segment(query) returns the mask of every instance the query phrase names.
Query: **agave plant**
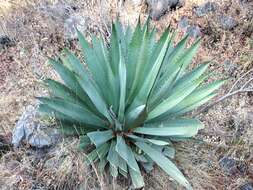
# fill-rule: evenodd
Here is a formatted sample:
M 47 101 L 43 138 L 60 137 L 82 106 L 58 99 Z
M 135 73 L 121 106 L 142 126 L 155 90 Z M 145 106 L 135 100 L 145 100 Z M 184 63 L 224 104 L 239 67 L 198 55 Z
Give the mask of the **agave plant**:
M 188 66 L 191 62 L 200 44 L 200 39 L 196 40 L 191 46 L 187 48 L 188 34 L 175 44 L 174 40 L 176 33 L 168 28 L 158 40 L 156 40 L 156 30 L 148 25 L 148 21 L 141 27 L 140 20 L 134 30 L 129 27 L 125 28 L 117 21 L 112 26 L 111 38 L 108 45 L 102 38 L 92 37 L 91 45 L 78 30 L 77 32 L 84 59 L 83 61 L 66 49 L 58 58 L 49 60 L 49 62 L 61 77 L 64 84 L 51 79 L 44 80 L 50 91 L 50 97 L 40 97 L 40 111 L 54 117 L 60 122 L 63 132 L 70 135 L 80 135 L 80 147 L 88 151 L 86 163 L 98 162 L 98 166 L 101 172 L 108 168 L 111 176 L 116 177 L 120 174 L 126 177 L 130 176 L 134 188 L 144 187 L 144 183 L 140 167 L 147 171 L 151 171 L 155 163 L 172 178 L 187 189 L 191 189 L 191 185 L 177 167 L 170 159 L 174 159 L 175 151 L 172 143 L 179 140 L 189 139 L 195 135 L 203 126 L 199 120 L 192 118 L 185 118 L 185 114 L 203 104 L 215 96 L 214 91 L 222 85 L 223 81 L 217 81 L 210 83 L 205 82 L 209 75 L 205 74 L 209 63 L 205 63 L 187 72 Z

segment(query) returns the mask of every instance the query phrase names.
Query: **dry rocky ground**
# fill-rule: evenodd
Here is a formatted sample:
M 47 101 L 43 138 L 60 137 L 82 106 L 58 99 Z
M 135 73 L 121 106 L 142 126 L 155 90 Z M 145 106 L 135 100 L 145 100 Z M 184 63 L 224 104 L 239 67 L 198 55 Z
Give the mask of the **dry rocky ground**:
M 57 77 L 50 67 L 46 64 L 47 56 L 55 56 L 64 46 L 78 52 L 73 25 L 78 27 L 87 37 L 91 34 L 102 34 L 106 39 L 110 38 L 110 22 L 118 16 L 123 23 L 134 25 L 140 15 L 142 22 L 150 15 L 153 23 L 158 29 L 159 34 L 170 25 L 181 33 L 189 32 L 192 38 L 203 37 L 202 44 L 198 54 L 194 60 L 194 65 L 206 60 L 213 60 L 209 69 L 215 73 L 213 78 L 229 78 L 228 82 L 220 89 L 219 94 L 212 102 L 238 89 L 240 93 L 235 93 L 197 116 L 205 123 L 206 127 L 193 141 L 184 142 L 176 144 L 178 151 L 176 155 L 176 162 L 192 184 L 194 189 L 241 190 L 253 190 L 253 92 L 242 92 L 252 87 L 253 69 L 253 0 L 221 0 L 215 1 L 193 0 L 180 1 L 158 0 L 127 0 L 123 1 L 111 0 L 91 0 L 87 1 L 77 0 L 50 0 L 42 1 L 30 0 L 22 1 L 0 0 L 0 107 L 0 189 L 22 189 L 26 190 L 53 189 L 128 189 L 129 181 L 120 178 L 116 181 L 112 181 L 97 172 L 96 167 L 88 168 L 82 162 L 83 154 L 76 149 L 76 139 L 65 139 L 50 148 L 38 148 L 31 139 L 17 149 L 10 146 L 12 132 L 21 115 L 29 110 L 27 106 L 36 104 L 35 97 L 46 93 L 40 81 L 47 76 Z M 157 167 L 151 174 L 145 174 L 146 189 L 181 189 L 161 171 Z M 248 85 L 241 89 L 245 84 L 249 81 Z

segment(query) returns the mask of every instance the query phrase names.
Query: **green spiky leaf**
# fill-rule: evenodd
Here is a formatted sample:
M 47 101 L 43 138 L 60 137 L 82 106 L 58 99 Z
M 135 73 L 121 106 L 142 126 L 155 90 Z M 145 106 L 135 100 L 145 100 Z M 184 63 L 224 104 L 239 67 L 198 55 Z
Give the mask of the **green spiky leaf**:
M 221 80 L 205 84 L 210 75 L 205 73 L 208 67 L 208 62 L 201 64 L 188 72 L 188 67 L 196 53 L 201 43 L 200 39 L 190 44 L 188 34 L 176 43 L 177 35 L 169 26 L 157 41 L 156 29 L 152 28 L 149 18 L 142 27 L 140 18 L 134 30 L 129 26 L 125 27 L 118 20 L 112 24 L 109 43 L 105 43 L 105 38 L 91 35 L 91 43 L 87 41 L 80 31 L 77 32 L 82 55 L 77 55 L 65 48 L 58 59 L 50 59 L 49 62 L 61 78 L 62 82 L 51 79 L 43 81 L 49 89 L 49 97 L 38 98 L 40 102 L 39 111 L 48 117 L 56 119 L 60 129 L 64 134 L 78 136 L 80 141 L 79 148 L 86 152 L 85 163 L 90 164 L 97 161 L 100 174 L 109 169 L 110 175 L 116 178 L 120 175 L 131 178 L 133 188 L 142 188 L 144 184 L 141 168 L 148 172 L 152 170 L 155 163 L 159 166 L 172 178 L 187 189 L 191 189 L 191 185 L 170 159 L 174 159 L 176 152 L 172 142 L 192 139 L 203 126 L 199 120 L 183 115 L 197 108 L 215 96 L 217 89 L 225 82 Z

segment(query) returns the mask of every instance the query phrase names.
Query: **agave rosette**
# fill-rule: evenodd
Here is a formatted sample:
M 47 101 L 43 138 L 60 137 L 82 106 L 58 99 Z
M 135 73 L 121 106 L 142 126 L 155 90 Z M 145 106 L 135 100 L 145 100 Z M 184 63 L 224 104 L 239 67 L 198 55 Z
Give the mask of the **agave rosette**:
M 170 159 L 174 158 L 175 152 L 172 142 L 178 140 L 187 139 L 194 136 L 203 126 L 200 121 L 194 118 L 186 118 L 184 114 L 203 104 L 215 96 L 214 91 L 222 85 L 223 81 L 216 81 L 208 84 L 204 81 L 209 77 L 205 73 L 209 63 L 204 63 L 190 71 L 186 70 L 197 50 L 200 44 L 200 40 L 196 40 L 191 46 L 187 48 L 188 36 L 183 37 L 179 43 L 174 42 L 175 32 L 169 29 L 165 31 L 158 41 L 155 38 L 156 32 L 154 28 L 151 29 L 147 21 L 142 27 L 139 21 L 133 32 L 129 26 L 125 30 L 119 22 L 115 22 L 112 26 L 111 36 L 109 45 L 106 44 L 102 38 L 93 37 L 91 46 L 78 30 L 79 43 L 85 60 L 78 59 L 76 55 L 67 50 L 56 59 L 50 59 L 49 62 L 61 77 L 63 83 L 50 79 L 44 80 L 50 91 L 50 97 L 40 97 L 40 111 L 53 116 L 58 120 L 64 133 L 71 135 L 80 135 L 80 148 L 91 147 L 86 159 L 86 163 L 99 162 L 98 166 L 101 172 L 108 168 L 112 176 L 116 177 L 120 174 L 126 177 L 131 176 L 133 187 L 138 188 L 145 186 L 141 173 L 140 166 L 147 171 L 152 170 L 154 163 L 160 167 L 172 178 L 187 189 L 191 189 L 191 185 L 177 167 Z

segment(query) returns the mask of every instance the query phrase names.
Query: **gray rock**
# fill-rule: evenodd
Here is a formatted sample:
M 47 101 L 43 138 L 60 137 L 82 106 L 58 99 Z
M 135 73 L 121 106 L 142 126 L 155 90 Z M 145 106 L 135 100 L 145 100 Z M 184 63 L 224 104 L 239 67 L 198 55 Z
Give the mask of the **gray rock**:
M 60 135 L 56 129 L 45 126 L 36 120 L 36 118 L 38 114 L 37 110 L 37 106 L 28 106 L 26 110 L 22 115 L 17 123 L 15 128 L 14 129 L 12 137 L 12 144 L 13 144 L 15 148 L 19 147 L 23 141 L 24 141 L 29 144 L 33 147 L 37 148 L 41 148 L 50 146 L 54 144 L 60 139 Z
M 46 15 L 51 17 L 52 18 L 57 21 L 63 21 L 68 18 L 73 11 L 74 11 L 71 5 L 65 2 L 59 1 L 56 3 L 50 4 L 43 2 L 40 3 L 38 7 L 38 10 Z
M 143 0 L 132 0 L 132 4 L 138 6 L 140 6 L 143 2 Z
M 184 0 L 147 0 L 147 4 L 149 5 L 150 11 L 150 15 L 153 20 L 159 20 L 159 18 L 165 14 L 168 9 L 174 9 L 172 8 L 180 7 L 184 5 Z
M 32 106 L 28 106 L 26 110 L 22 115 L 16 125 L 14 129 L 12 139 L 12 145 L 13 143 L 14 147 L 18 147 L 23 139 L 24 139 L 32 133 L 33 119 L 35 117 L 34 112 L 35 114 L 35 108 Z
M 178 0 L 169 0 L 168 3 L 169 8 L 175 8 L 177 6 L 179 6 L 177 5 L 181 2 Z
M 249 175 L 253 178 L 253 164 L 250 164 L 248 167 L 248 171 Z
M 248 183 L 246 184 L 245 184 L 239 187 L 241 188 L 238 189 L 243 190 L 253 190 L 253 184 L 252 183 Z
M 196 38 L 200 37 L 202 33 L 201 34 L 201 30 L 199 26 L 193 25 L 194 26 L 189 26 L 187 29 L 186 33 L 188 33 L 190 37 L 195 38 Z
M 184 6 L 185 4 L 185 0 L 179 0 L 176 6 L 179 7 L 179 8 Z
M 244 162 L 235 160 L 235 159 L 227 157 L 222 158 L 219 162 L 219 164 L 223 171 L 228 175 L 232 175 L 232 176 L 236 175 L 240 175 L 242 176 L 246 175 L 248 168 L 247 164 Z
M 246 175 L 248 167 L 246 163 L 244 162 L 242 162 L 238 164 L 238 167 L 237 167 L 240 173 L 240 175 L 244 176 L 245 175 Z
M 217 3 L 213 2 L 207 2 L 197 7 L 193 10 L 195 14 L 199 17 L 202 17 L 211 12 L 215 12 L 216 11 L 218 7 Z
M 39 6 L 39 11 L 47 16 L 49 16 L 56 22 L 54 23 L 58 24 L 60 28 L 63 24 L 64 36 L 66 40 L 72 40 L 77 38 L 77 36 L 75 28 L 79 29 L 82 32 L 86 30 L 87 25 L 86 20 L 87 16 L 83 15 L 84 13 L 78 9 L 72 4 L 70 2 L 58 1 L 58 2 L 53 4 L 49 4 L 42 2 Z
M 88 20 L 84 16 L 79 13 L 75 13 L 71 15 L 70 16 L 70 17 L 65 20 L 64 23 L 64 35 L 65 39 L 72 40 L 77 38 L 76 28 L 77 29 L 81 31 L 85 31 L 87 29 L 88 25 Z
M 248 4 L 251 0 L 238 0 L 239 2 L 239 4 L 244 5 Z
M 229 76 L 234 76 L 235 74 L 236 69 L 237 71 L 238 65 L 234 63 L 230 60 L 225 60 L 224 64 L 224 68 L 226 72 Z
M 159 18 L 165 14 L 168 9 L 169 3 L 169 1 L 167 0 L 147 0 L 147 2 L 150 8 L 150 17 L 154 20 L 159 20 Z
M 195 25 L 189 25 L 189 21 L 188 17 L 184 16 L 183 16 L 178 23 L 178 27 L 183 31 L 189 34 L 189 36 L 193 38 L 197 38 L 202 35 L 201 30 L 201 28 L 199 26 Z
M 178 23 L 179 28 L 183 29 L 183 30 L 187 29 L 189 25 L 189 21 L 188 17 L 184 16 L 183 16 Z
M 9 151 L 11 147 L 10 143 L 9 143 L 3 135 L 0 135 L 0 158 L 1 156 L 1 155 Z
M 48 147 L 58 142 L 60 136 L 57 130 L 58 129 L 53 129 L 48 127 L 42 126 L 40 124 L 36 124 L 34 125 L 35 129 L 32 134 L 28 137 L 28 143 L 33 147 L 39 148 Z
M 219 162 L 219 164 L 222 169 L 226 174 L 230 175 L 234 175 L 238 173 L 237 165 L 237 161 L 233 159 L 228 157 L 226 157 L 222 158 Z
M 0 50 L 6 48 L 10 47 L 16 44 L 13 43 L 15 42 L 11 40 L 8 36 L 4 35 L 2 36 L 0 36 Z
M 219 16 L 218 20 L 220 25 L 222 29 L 227 30 L 231 30 L 235 28 L 238 24 L 238 22 L 233 18 L 229 16 L 228 16 L 223 15 Z

